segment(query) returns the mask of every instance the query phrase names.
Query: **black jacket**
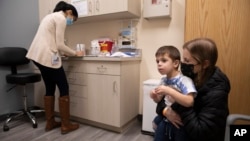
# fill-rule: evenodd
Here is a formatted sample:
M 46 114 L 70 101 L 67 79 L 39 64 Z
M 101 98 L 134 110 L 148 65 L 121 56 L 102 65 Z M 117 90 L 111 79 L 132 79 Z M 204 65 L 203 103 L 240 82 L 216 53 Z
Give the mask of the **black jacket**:
M 215 72 L 210 78 L 202 87 L 197 90 L 197 96 L 195 99 L 194 106 L 190 108 L 186 108 L 176 103 L 172 104 L 172 109 L 178 113 L 181 117 L 188 135 L 191 141 L 224 141 L 225 130 L 226 124 L 226 120 L 229 113 L 228 104 L 228 95 L 230 91 L 230 84 L 229 80 L 225 74 L 218 68 L 216 68 Z

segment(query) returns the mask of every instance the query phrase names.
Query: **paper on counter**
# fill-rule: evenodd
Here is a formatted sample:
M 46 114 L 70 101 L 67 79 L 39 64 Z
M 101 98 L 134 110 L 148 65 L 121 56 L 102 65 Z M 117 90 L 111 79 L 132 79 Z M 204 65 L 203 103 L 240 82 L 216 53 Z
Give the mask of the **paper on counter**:
M 111 57 L 131 57 L 131 56 L 126 54 L 122 52 L 116 52 L 112 54 Z

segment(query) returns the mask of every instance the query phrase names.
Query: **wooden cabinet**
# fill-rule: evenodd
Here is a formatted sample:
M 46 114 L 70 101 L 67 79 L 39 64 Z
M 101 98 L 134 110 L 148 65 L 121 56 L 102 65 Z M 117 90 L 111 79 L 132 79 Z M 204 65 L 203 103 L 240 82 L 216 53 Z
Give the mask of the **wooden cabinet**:
M 87 98 L 87 94 L 86 89 L 87 91 L 86 84 L 86 78 L 84 73 L 83 72 L 84 68 L 84 63 L 82 63 L 82 61 L 67 61 L 63 63 L 63 65 L 66 75 L 69 85 L 70 106 L 70 113 L 72 116 L 81 117 L 87 115 L 88 102 Z M 56 94 L 55 107 L 55 111 L 58 112 L 59 112 L 59 106 L 58 101 L 59 93 L 57 90 Z
M 80 119 L 79 121 L 83 123 L 91 124 L 98 127 L 104 128 L 118 132 L 122 132 L 123 129 L 132 121 L 136 118 L 139 113 L 139 60 L 131 61 L 119 61 L 83 60 L 67 60 L 63 62 L 63 64 L 69 85 L 70 105 L 70 113 L 73 118 Z M 43 83 L 36 83 L 35 86 L 35 104 L 39 106 L 43 107 L 43 98 L 45 91 Z M 59 92 L 57 88 L 56 92 L 55 105 L 55 111 L 59 113 L 59 107 L 58 102 Z
M 95 0 L 95 12 L 94 14 L 96 15 L 107 14 L 119 12 L 124 11 L 128 11 L 128 9 L 124 6 L 126 6 L 125 2 L 129 0 Z
M 114 19 L 124 19 L 135 18 L 139 18 L 141 14 L 141 1 L 139 0 L 86 0 L 86 4 L 81 5 L 85 7 L 79 7 L 79 5 L 75 6 L 77 8 L 84 9 L 88 12 L 86 14 L 82 15 L 79 14 L 79 18 L 76 23 L 80 23 L 84 22 L 101 20 Z M 39 0 L 39 14 L 40 22 L 44 16 L 50 13 L 52 13 L 55 6 L 60 0 L 46 0 L 48 1 L 43 0 Z M 71 0 L 63 0 L 74 5 Z
M 136 1 L 132 0 L 88 0 L 88 6 L 90 13 L 88 16 L 107 14 L 115 13 L 120 12 L 125 12 L 125 11 L 137 14 L 138 15 L 139 15 L 139 11 L 136 11 L 137 8 L 131 8 L 137 6 L 139 7 L 138 1 L 136 5 Z M 132 2 L 134 4 L 128 5 L 128 4 Z
M 89 114 L 89 118 L 94 121 L 113 126 L 120 127 L 120 91 L 119 93 L 120 87 L 120 77 L 118 76 L 105 75 L 97 74 L 87 74 L 88 92 L 88 97 L 89 105 L 87 105 L 91 108 Z
M 107 20 L 120 19 L 124 19 L 139 18 L 141 15 L 141 1 L 139 0 L 88 0 L 88 14 L 86 15 L 79 15 L 79 19 L 78 19 L 77 23 L 80 23 L 94 21 Z
M 48 14 L 52 13 L 56 5 L 59 1 L 64 1 L 69 3 L 72 1 L 70 0 L 39 0 L 39 17 L 40 21 Z
M 118 61 L 114 62 L 100 61 L 86 61 L 84 64 L 84 71 L 83 71 L 85 78 L 88 105 L 87 112 L 82 118 L 83 118 L 103 124 L 118 128 L 122 128 L 126 124 L 138 115 L 139 105 L 139 61 L 126 61 L 122 62 Z

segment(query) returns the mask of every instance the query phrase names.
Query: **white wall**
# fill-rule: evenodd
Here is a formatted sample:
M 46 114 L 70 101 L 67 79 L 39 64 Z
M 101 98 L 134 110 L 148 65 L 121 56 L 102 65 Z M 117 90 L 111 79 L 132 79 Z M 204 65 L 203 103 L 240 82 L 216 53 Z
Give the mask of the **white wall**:
M 170 19 L 148 20 L 143 19 L 139 20 L 141 21 L 138 27 L 139 30 L 138 35 L 138 48 L 142 48 L 142 56 L 140 76 L 141 88 L 140 87 L 141 93 L 140 91 L 141 96 L 140 101 L 140 113 L 142 113 L 142 100 L 143 96 L 142 85 L 143 81 L 148 80 L 146 79 L 157 78 L 155 79 L 161 78 L 161 76 L 158 72 L 156 63 L 155 58 L 155 53 L 158 48 L 163 45 L 173 45 L 179 48 L 179 49 L 182 53 L 182 46 L 184 42 L 184 33 L 185 11 L 185 0 L 172 0 L 172 18 Z
M 139 111 L 142 115 L 142 100 L 143 96 L 142 83 L 146 80 L 152 78 L 157 78 L 157 79 L 161 77 L 158 72 L 156 67 L 155 58 L 155 52 L 160 46 L 165 45 L 173 45 L 177 47 L 181 50 L 181 48 L 184 42 L 184 30 L 185 8 L 185 0 L 172 0 L 172 19 L 157 19 L 147 20 L 143 18 L 139 19 L 137 26 L 138 34 L 138 44 L 137 48 L 142 49 L 142 59 L 140 69 L 141 69 L 140 78 L 140 84 L 141 82 L 140 91 L 140 107 Z M 89 50 L 90 46 L 90 41 L 97 38 L 102 37 L 109 37 L 113 39 L 117 38 L 119 30 L 121 29 L 122 25 L 121 21 L 117 20 L 115 21 L 95 22 L 80 24 L 76 24 L 72 26 L 67 28 L 66 34 L 66 38 L 70 47 L 74 48 L 77 43 L 84 43 Z

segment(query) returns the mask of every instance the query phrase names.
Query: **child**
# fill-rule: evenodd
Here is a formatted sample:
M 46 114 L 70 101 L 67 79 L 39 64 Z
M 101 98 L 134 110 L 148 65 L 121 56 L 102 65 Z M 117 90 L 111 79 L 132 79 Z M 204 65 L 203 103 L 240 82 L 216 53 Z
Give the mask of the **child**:
M 172 102 L 176 102 L 186 107 L 190 107 L 193 106 L 194 99 L 196 92 L 195 87 L 191 79 L 181 74 L 178 70 L 180 63 L 180 53 L 176 47 L 172 46 L 161 46 L 157 51 L 155 55 L 156 59 L 157 65 L 158 70 L 161 75 L 167 75 L 161 79 L 161 85 L 151 91 L 150 96 L 157 104 L 157 108 L 159 108 L 159 105 L 162 104 L 162 101 L 165 102 L 166 107 L 163 111 L 163 113 L 158 113 L 153 122 L 153 126 L 155 133 L 154 140 L 157 141 L 171 141 L 169 140 L 178 141 L 185 141 L 187 137 L 184 135 L 186 134 L 183 128 L 178 128 L 173 125 L 165 118 L 167 107 L 171 106 Z

